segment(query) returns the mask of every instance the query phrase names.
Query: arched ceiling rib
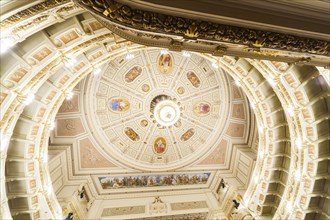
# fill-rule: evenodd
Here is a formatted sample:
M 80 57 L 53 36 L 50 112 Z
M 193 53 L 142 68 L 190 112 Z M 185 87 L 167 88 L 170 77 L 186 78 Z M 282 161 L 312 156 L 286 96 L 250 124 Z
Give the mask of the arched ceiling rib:
M 261 133 L 258 158 L 255 173 L 256 178 L 250 184 L 244 197 L 245 207 L 257 217 L 272 216 L 276 218 L 330 218 L 327 206 L 330 199 L 323 194 L 328 194 L 329 158 L 329 120 L 327 116 L 329 112 L 329 84 L 315 67 L 249 59 L 237 58 L 226 56 L 219 58 L 208 56 L 210 60 L 216 61 L 237 80 L 239 80 L 252 105 L 255 109 Z M 39 38 L 44 43 L 48 43 L 51 52 L 45 60 L 41 59 L 44 55 L 38 55 L 34 64 L 28 63 L 29 52 L 39 49 L 39 42 L 23 41 L 18 48 L 28 45 L 27 51 L 14 49 L 1 57 L 2 64 L 6 64 L 1 72 L 1 195 L 1 218 L 24 217 L 35 219 L 42 217 L 49 218 L 58 218 L 61 212 L 54 194 L 49 189 L 51 185 L 47 167 L 45 163 L 50 125 L 67 93 L 87 74 L 96 66 L 106 61 L 107 57 L 111 57 L 127 52 L 122 49 L 110 51 L 97 61 L 89 61 L 83 53 L 107 42 L 115 45 L 117 40 L 109 37 L 113 35 L 103 28 L 92 32 L 86 31 L 78 35 L 77 42 L 69 44 L 62 49 L 51 42 L 47 36 Z M 85 61 L 85 66 L 72 72 L 63 67 L 59 51 L 72 53 L 81 61 Z M 11 190 L 9 184 L 28 185 L 23 194 Z M 29 92 L 34 92 L 36 98 L 28 107 L 21 103 L 27 100 Z M 18 73 L 9 67 L 18 65 L 26 69 Z M 61 78 L 55 77 L 57 68 L 65 70 Z M 122 46 L 129 45 L 132 49 L 139 46 L 123 41 Z M 20 155 L 14 149 L 18 147 L 24 153 Z M 69 14 L 65 11 L 63 19 L 69 19 Z M 18 204 L 28 204 L 19 208 L 14 206 Z M 47 13 L 52 14 L 53 4 Z M 27 30 L 27 36 L 34 31 Z M 46 210 L 50 213 L 39 213 Z M 5 188 L 11 193 L 6 194 Z M 42 202 L 46 206 L 39 206 Z M 24 167 L 23 171 L 17 168 Z M 71 10 L 67 8 L 62 11 Z

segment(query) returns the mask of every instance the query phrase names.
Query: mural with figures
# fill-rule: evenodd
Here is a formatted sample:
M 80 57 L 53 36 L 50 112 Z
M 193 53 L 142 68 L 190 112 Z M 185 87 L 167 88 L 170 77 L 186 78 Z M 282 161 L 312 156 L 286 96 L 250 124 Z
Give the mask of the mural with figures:
M 128 101 L 128 100 L 121 98 L 111 98 L 109 102 L 109 106 L 112 111 L 119 112 L 123 112 L 128 110 L 130 105 Z
M 100 183 L 103 189 L 112 189 L 125 188 L 146 187 L 167 186 L 190 185 L 206 184 L 211 174 L 211 173 L 207 172 L 205 173 L 201 173 L 179 174 L 153 175 L 143 175 L 121 176 L 114 176 L 98 177 Z
M 172 69 L 173 65 L 172 57 L 168 54 L 161 54 L 158 61 L 158 68 L 161 73 L 166 74 L 170 73 Z

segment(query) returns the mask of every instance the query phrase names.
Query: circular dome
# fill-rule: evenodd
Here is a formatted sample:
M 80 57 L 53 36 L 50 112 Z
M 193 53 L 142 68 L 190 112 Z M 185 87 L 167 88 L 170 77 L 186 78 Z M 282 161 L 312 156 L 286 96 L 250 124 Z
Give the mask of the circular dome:
M 135 58 L 130 60 L 125 59 L 125 56 L 119 57 L 109 62 L 102 74 L 88 78 L 85 84 L 88 89 L 85 105 L 87 112 L 87 120 L 93 132 L 94 139 L 102 149 L 102 151 L 124 166 L 128 166 L 135 169 L 154 171 L 177 169 L 188 165 L 204 157 L 216 147 L 218 146 L 226 123 L 230 105 L 226 104 L 229 100 L 228 88 L 229 82 L 227 76 L 222 70 L 213 68 L 210 62 L 200 55 L 194 54 L 190 57 L 183 57 L 182 53 L 172 52 L 165 54 L 158 49 L 149 49 L 135 52 Z

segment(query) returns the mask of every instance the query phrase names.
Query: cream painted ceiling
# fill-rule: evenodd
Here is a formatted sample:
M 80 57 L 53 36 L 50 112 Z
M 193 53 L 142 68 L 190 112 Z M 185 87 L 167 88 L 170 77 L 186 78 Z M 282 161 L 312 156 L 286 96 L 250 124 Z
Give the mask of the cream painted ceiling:
M 41 14 L 31 9 L 29 16 L 18 19 L 11 23 L 7 19 L 1 23 L 8 36 L 12 36 L 18 44 L 1 57 L 1 130 L 2 140 L 8 140 L 1 143 L 1 217 L 6 218 L 14 217 L 18 219 L 22 217 L 50 219 L 61 217 L 61 208 L 58 204 L 59 195 L 50 190 L 52 185 L 56 190 L 57 182 L 53 184 L 49 177 L 55 178 L 54 173 L 49 173 L 46 161 L 50 125 L 57 113 L 57 127 L 51 138 L 60 151 L 60 144 L 72 144 L 65 156 L 74 168 L 63 168 L 65 174 L 70 175 L 71 180 L 64 184 L 80 184 L 81 174 L 85 174 L 88 182 L 91 169 L 95 173 L 107 173 L 112 166 L 112 173 L 122 164 L 111 157 L 97 144 L 88 130 L 89 123 L 84 120 L 86 112 L 82 106 L 85 94 L 85 86 L 90 80 L 85 78 L 96 65 L 100 65 L 110 58 L 125 54 L 125 41 L 113 35 L 82 9 L 75 6 L 69 0 L 45 7 Z M 260 149 L 254 175 L 254 181 L 251 181 L 244 197 L 249 210 L 261 218 L 274 216 L 275 219 L 284 218 L 325 218 L 329 216 L 328 201 L 327 195 L 329 191 L 328 169 L 329 161 L 329 118 L 329 71 L 318 67 L 225 56 L 221 58 L 209 57 L 209 59 L 215 61 L 232 76 L 241 82 L 241 86 L 253 104 L 260 129 Z M 222 166 L 216 163 L 219 159 L 214 157 L 217 148 L 202 161 L 188 166 L 192 170 L 202 170 Z M 83 129 L 73 129 L 69 135 L 57 136 L 61 119 L 67 123 L 73 118 Z M 228 86 L 232 86 L 232 105 L 247 101 L 231 79 Z M 69 54 L 76 56 L 80 64 L 69 70 L 63 66 L 62 59 Z M 229 124 L 224 138 L 232 143 L 228 149 L 238 149 Z M 4 19 L 42 1 L 36 1 L 23 8 L 11 11 Z M 67 101 L 60 107 L 65 97 L 75 86 L 73 101 Z M 24 102 L 32 92 L 36 96 L 30 105 L 25 106 Z M 233 105 L 229 121 L 238 124 Z M 73 109 L 64 106 L 77 103 Z M 116 172 L 123 172 L 130 170 L 126 167 Z M 74 37 L 65 37 L 72 32 Z M 76 159 L 70 161 L 72 154 Z M 238 167 L 231 167 L 236 172 Z M 237 151 L 236 157 L 242 155 Z M 226 160 L 224 167 L 229 166 Z M 98 49 L 103 51 L 100 56 Z M 19 205 L 25 206 L 19 210 Z M 249 141 L 242 137 L 251 146 Z

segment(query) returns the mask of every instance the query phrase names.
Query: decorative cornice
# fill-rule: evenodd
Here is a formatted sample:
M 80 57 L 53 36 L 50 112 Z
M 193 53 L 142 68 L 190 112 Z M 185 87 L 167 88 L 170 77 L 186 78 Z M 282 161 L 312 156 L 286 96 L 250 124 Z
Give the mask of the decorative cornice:
M 292 52 L 312 54 L 330 56 L 330 45 L 328 41 L 307 38 L 286 34 L 252 29 L 226 25 L 223 24 L 191 19 L 136 9 L 131 8 L 130 6 L 121 4 L 113 0 L 73 0 L 78 4 L 94 14 L 106 19 L 107 26 L 118 26 L 125 29 L 132 29 L 139 33 L 147 32 L 154 37 L 160 37 L 161 38 L 165 36 L 181 37 L 185 40 L 195 41 L 193 42 L 204 41 L 219 44 L 232 44 L 233 47 L 242 46 L 253 48 L 257 50 L 262 49 L 274 50 L 286 52 Z M 227 51 L 222 47 L 220 51 Z M 219 47 L 216 52 L 219 53 Z M 143 36 L 146 37 L 145 33 Z
M 41 13 L 48 10 L 49 9 L 62 5 L 70 2 L 70 0 L 49 0 L 47 1 L 46 1 L 28 8 L 17 13 L 9 17 L 0 23 L 0 28 L 2 29 L 15 24 L 24 19 L 25 19 L 29 18 L 33 16 Z

